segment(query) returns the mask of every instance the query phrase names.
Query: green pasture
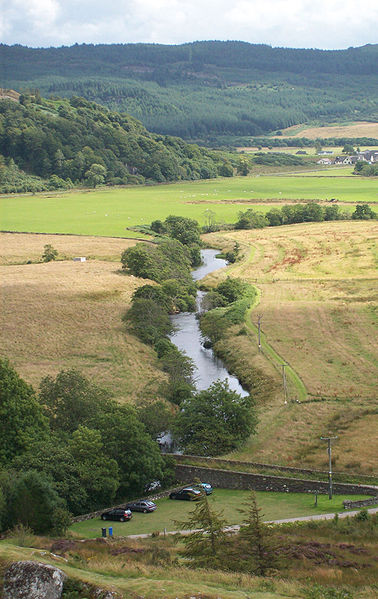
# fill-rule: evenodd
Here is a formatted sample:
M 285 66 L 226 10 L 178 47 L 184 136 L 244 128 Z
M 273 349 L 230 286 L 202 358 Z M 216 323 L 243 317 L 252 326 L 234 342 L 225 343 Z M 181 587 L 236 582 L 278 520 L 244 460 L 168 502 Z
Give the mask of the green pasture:
M 103 521 L 99 518 L 73 524 L 70 530 L 76 534 L 86 538 L 93 538 L 101 536 L 101 528 L 112 526 L 115 536 L 150 533 L 157 531 L 163 532 L 164 528 L 168 531 L 181 529 L 177 522 L 178 521 L 187 519 L 188 514 L 194 507 L 194 502 L 171 500 L 167 497 L 155 501 L 158 506 L 156 511 L 148 514 L 134 513 L 132 520 L 124 523 L 108 521 Z M 346 499 L 366 499 L 366 496 L 335 496 L 330 501 L 327 495 L 319 495 L 317 508 L 314 504 L 314 495 L 309 493 L 290 493 L 256 492 L 257 501 L 265 520 L 273 520 L 343 511 L 342 501 Z M 244 490 L 215 489 L 214 493 L 208 498 L 212 508 L 222 512 L 228 524 L 240 524 L 243 520 L 243 516 L 239 511 L 250 496 L 250 491 Z
M 218 222 L 235 223 L 240 210 L 270 199 L 280 200 L 284 203 L 291 200 L 323 200 L 335 197 L 341 201 L 353 203 L 378 201 L 377 184 L 376 180 L 348 177 L 302 176 L 260 176 L 177 183 L 149 186 L 106 188 L 90 191 L 76 191 L 72 192 L 2 197 L 0 201 L 1 231 L 37 232 L 130 237 L 139 235 L 128 232 L 127 227 L 147 223 L 174 214 L 197 219 L 200 223 L 204 224 L 209 210 L 213 212 Z M 272 206 L 268 202 L 265 206 L 257 206 L 260 211 L 268 211 Z M 251 203 L 241 204 L 238 200 Z

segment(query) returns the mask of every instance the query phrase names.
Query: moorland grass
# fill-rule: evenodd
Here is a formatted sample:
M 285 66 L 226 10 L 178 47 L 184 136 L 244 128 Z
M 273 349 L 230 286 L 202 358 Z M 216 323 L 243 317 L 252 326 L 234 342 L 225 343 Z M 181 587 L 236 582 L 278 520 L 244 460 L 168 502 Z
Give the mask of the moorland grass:
M 1 214 L 1 230 L 6 231 L 53 233 L 68 233 L 80 235 L 95 235 L 129 237 L 136 237 L 141 235 L 126 229 L 131 226 L 145 224 L 157 219 L 164 220 L 168 215 L 173 214 L 197 219 L 201 224 L 205 224 L 208 210 L 214 211 L 216 222 L 235 223 L 241 208 L 246 203 L 251 206 L 259 205 L 258 209 L 265 212 L 272 207 L 267 200 L 272 200 L 284 203 L 293 200 L 324 200 L 333 198 L 353 204 L 357 202 L 377 202 L 376 181 L 368 178 L 354 177 L 318 177 L 278 175 L 274 176 L 238 177 L 233 178 L 135 187 L 101 188 L 97 190 L 9 197 L 0 198 Z

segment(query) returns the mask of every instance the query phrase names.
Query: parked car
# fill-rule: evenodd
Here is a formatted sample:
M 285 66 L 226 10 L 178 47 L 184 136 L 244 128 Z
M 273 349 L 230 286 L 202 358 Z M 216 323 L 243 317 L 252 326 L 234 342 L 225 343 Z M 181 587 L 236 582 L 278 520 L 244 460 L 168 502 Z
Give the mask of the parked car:
M 140 512 L 147 513 L 156 510 L 157 506 L 154 502 L 147 500 L 142 500 L 138 501 L 132 502 L 126 505 L 126 509 L 130 510 L 133 512 Z
M 202 493 L 200 490 L 192 488 L 193 487 L 184 488 L 176 491 L 172 491 L 169 496 L 170 499 L 186 500 L 191 501 L 197 500 L 201 497 Z
M 206 495 L 210 495 L 213 491 L 213 487 L 208 483 L 202 483 L 204 482 L 193 484 L 191 488 L 200 490 L 201 491 L 205 491 Z
M 128 509 L 121 509 L 117 508 L 115 509 L 109 510 L 101 514 L 101 519 L 104 520 L 113 520 L 122 522 L 130 520 L 132 517 L 132 512 Z

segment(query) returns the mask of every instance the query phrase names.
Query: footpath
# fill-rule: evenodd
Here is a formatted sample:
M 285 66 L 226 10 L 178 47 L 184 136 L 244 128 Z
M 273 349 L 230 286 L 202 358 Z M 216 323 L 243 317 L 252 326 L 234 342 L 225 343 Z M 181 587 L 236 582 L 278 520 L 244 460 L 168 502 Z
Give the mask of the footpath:
M 277 520 L 263 521 L 267 524 L 282 524 L 296 522 L 300 522 L 324 520 L 331 520 L 335 517 L 336 513 L 329 513 L 327 514 L 314 515 L 298 517 Z M 341 518 L 352 517 L 358 514 L 362 509 L 357 510 L 338 512 L 338 517 Z M 202 529 L 196 529 L 192 530 L 167 531 L 166 534 L 171 535 L 179 534 L 184 535 L 188 535 L 194 532 L 198 532 Z M 225 532 L 236 532 L 240 529 L 240 525 L 234 525 L 224 528 Z M 146 534 L 127 535 L 127 538 L 147 538 L 152 535 L 148 533 Z M 368 514 L 374 514 L 378 512 L 378 506 L 367 510 Z

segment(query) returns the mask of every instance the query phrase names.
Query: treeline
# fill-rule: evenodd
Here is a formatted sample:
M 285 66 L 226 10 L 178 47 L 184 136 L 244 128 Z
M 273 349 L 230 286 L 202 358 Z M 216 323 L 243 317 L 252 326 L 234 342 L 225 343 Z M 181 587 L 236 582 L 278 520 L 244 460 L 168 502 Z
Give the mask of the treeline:
M 313 120 L 325 123 L 347 118 L 356 120 L 377 118 L 377 87 L 376 68 L 378 45 L 334 51 L 284 49 L 238 42 L 209 41 L 170 46 L 151 44 L 75 45 L 71 47 L 36 49 L 19 46 L 0 45 L 4 85 L 19 90 L 38 88 L 45 94 L 57 94 L 69 97 L 79 95 L 117 110 L 125 111 L 141 120 L 148 129 L 163 134 L 193 139 L 202 139 L 227 135 L 238 136 L 261 136 L 278 129 Z
M 11 100 L 0 100 L 0 177 L 3 191 L 30 191 L 70 187 L 74 184 L 85 184 L 94 187 L 99 184 L 136 184 L 148 181 L 159 182 L 189 179 L 213 178 L 219 175 L 232 176 L 240 159 L 225 156 L 185 142 L 178 138 L 151 134 L 135 119 L 125 114 L 115 113 L 82 98 L 75 97 L 70 100 L 44 100 L 37 94 L 32 96 L 22 95 L 19 103 Z M 40 177 L 43 181 L 30 179 L 30 175 Z
M 121 260 L 124 268 L 131 274 L 156 281 L 156 285 L 147 284 L 139 288 L 133 295 L 130 309 L 125 313 L 123 320 L 141 340 L 155 349 L 160 368 L 167 374 L 167 380 L 160 387 L 160 394 L 179 408 L 168 422 L 173 437 L 180 448 L 198 455 L 216 455 L 234 449 L 255 430 L 256 420 L 253 399 L 249 396 L 243 398 L 229 389 L 228 384 L 217 381 L 206 390 L 196 393 L 194 377 L 194 365 L 191 359 L 174 345 L 169 338 L 174 329 L 169 316 L 180 311 L 195 311 L 197 287 L 190 274 L 190 269 L 200 264 L 200 256 L 197 252 L 201 243 L 199 235 L 200 229 L 197 221 L 182 217 L 170 216 L 164 221 L 154 221 L 150 226 L 150 231 L 163 238 L 155 245 L 141 243 L 124 251 Z M 245 317 L 245 311 L 253 299 L 255 292 L 238 280 L 228 280 L 207 296 L 207 309 L 217 306 L 227 307 L 226 319 L 228 326 Z
M 235 229 L 246 229 L 263 228 L 269 226 L 276 226 L 306 222 L 319 222 L 326 221 L 345 220 L 351 218 L 355 220 L 368 220 L 377 218 L 377 215 L 368 204 L 358 204 L 355 209 L 352 215 L 342 210 L 335 204 L 324 207 L 314 202 L 309 202 L 304 204 L 286 205 L 281 208 L 273 208 L 265 214 L 251 209 L 239 212 L 239 217 L 234 226 Z
M 161 455 L 157 444 L 148 433 L 136 409 L 128 405 L 121 405 L 114 401 L 105 390 L 101 389 L 75 370 L 62 371 L 55 378 L 48 376 L 41 380 L 39 393 L 23 381 L 6 360 L 0 360 L 1 419 L 0 430 L 0 530 L 5 530 L 19 523 L 30 526 L 37 533 L 54 530 L 58 533 L 70 523 L 70 514 L 85 513 L 144 493 L 151 481 L 172 481 L 172 471 L 169 461 Z
M 369 164 L 363 161 L 358 161 L 355 165 L 354 169 L 353 174 L 370 177 L 371 176 L 378 176 L 378 165 L 377 163 Z

